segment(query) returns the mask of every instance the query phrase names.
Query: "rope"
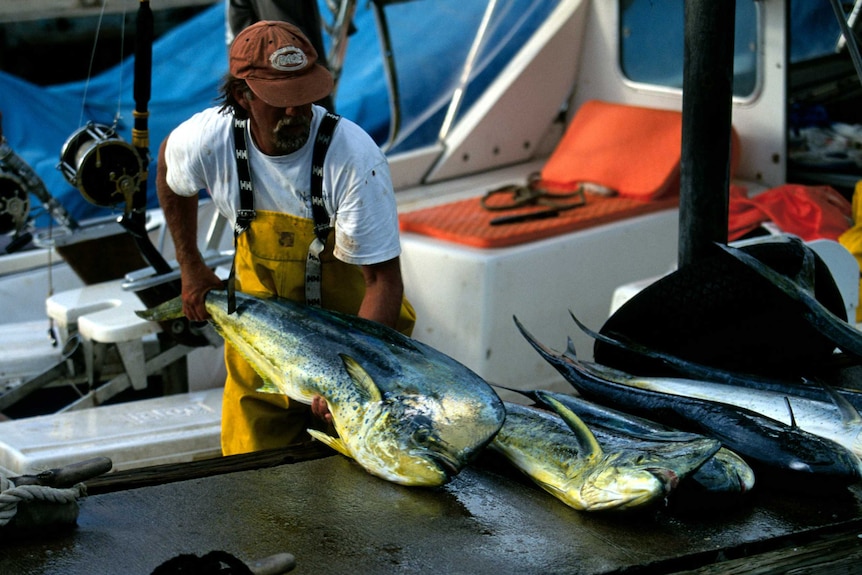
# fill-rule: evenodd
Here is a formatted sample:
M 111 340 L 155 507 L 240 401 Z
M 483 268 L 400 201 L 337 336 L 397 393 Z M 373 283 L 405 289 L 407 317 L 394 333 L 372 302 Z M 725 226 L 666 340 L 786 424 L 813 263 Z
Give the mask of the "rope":
M 17 486 L 8 479 L 0 475 L 0 527 L 4 526 L 12 520 L 17 512 L 19 502 L 41 501 L 49 503 L 64 504 L 73 502 L 78 498 L 86 495 L 86 488 L 84 484 L 80 483 L 70 488 L 55 488 L 37 485 L 25 485 Z

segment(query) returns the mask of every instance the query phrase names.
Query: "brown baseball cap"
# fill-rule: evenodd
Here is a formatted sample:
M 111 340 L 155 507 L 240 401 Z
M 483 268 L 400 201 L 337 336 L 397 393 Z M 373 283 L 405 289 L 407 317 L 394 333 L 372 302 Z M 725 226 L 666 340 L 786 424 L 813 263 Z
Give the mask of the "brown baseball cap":
M 298 106 L 321 100 L 332 92 L 334 83 L 331 73 L 324 67 L 317 63 L 318 53 L 300 29 L 292 24 L 281 21 L 259 21 L 240 32 L 232 42 L 229 53 L 229 67 L 231 76 L 245 80 L 255 95 L 270 105 L 280 107 Z

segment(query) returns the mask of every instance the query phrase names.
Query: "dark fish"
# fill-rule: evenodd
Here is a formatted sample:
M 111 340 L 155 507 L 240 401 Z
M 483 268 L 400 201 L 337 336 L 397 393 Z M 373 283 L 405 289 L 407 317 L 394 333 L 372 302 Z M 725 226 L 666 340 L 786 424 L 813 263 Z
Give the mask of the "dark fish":
M 858 358 L 862 358 L 862 333 L 827 309 L 814 295 L 811 281 L 795 281 L 777 272 L 769 266 L 742 250 L 721 244 L 715 244 L 722 250 L 744 264 L 774 285 L 800 306 L 802 315 L 811 325 L 828 338 L 841 350 Z M 789 243 L 798 245 L 808 262 L 812 262 L 814 257 L 813 251 L 797 238 L 787 237 Z M 813 267 L 813 263 L 809 263 L 807 267 Z
M 801 378 L 798 382 L 727 370 L 690 361 L 677 355 L 672 354 L 640 344 L 623 335 L 612 332 L 602 333 L 595 332 L 585 325 L 570 311 L 570 315 L 582 331 L 596 340 L 634 354 L 662 362 L 680 376 L 697 379 L 802 397 L 819 401 L 834 402 L 836 394 L 845 400 L 857 410 L 862 410 L 862 392 L 845 388 L 838 388 L 817 383 L 808 382 Z
M 737 258 L 716 247 L 712 252 L 651 283 L 614 312 L 598 331 L 611 334 L 623 334 L 633 341 L 701 364 L 744 373 L 754 373 L 773 378 L 796 379 L 801 374 L 811 375 L 834 364 L 836 343 L 802 315 L 800 305 L 773 283 Z M 753 243 L 739 249 L 789 281 L 814 291 L 817 301 L 839 318 L 847 316 L 844 300 L 826 264 L 811 250 L 789 240 Z M 593 353 L 595 362 L 638 374 L 669 375 L 663 364 L 597 341 Z
M 579 361 L 570 339 L 565 353 L 561 354 L 540 344 L 515 317 L 517 327 L 532 346 L 572 384 L 580 394 L 623 410 L 697 431 L 717 439 L 725 446 L 755 464 L 768 468 L 850 484 L 862 478 L 862 462 L 850 451 L 837 443 L 767 417 L 750 410 L 707 400 L 674 395 L 635 387 L 623 383 L 632 379 L 629 374 L 598 364 Z

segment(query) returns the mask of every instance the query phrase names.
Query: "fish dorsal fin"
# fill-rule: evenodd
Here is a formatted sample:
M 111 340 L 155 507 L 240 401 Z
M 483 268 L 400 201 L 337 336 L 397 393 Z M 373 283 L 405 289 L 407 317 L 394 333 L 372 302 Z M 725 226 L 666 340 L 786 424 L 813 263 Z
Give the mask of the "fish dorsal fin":
M 567 407 L 551 396 L 545 396 L 546 404 L 558 414 L 574 433 L 579 447 L 584 456 L 591 459 L 598 459 L 603 455 L 603 451 L 597 440 L 592 432 L 583 421 L 583 420 Z
M 348 373 L 365 401 L 370 402 L 377 402 L 382 400 L 382 395 L 377 385 L 371 377 L 359 363 L 351 357 L 345 354 L 339 354 Z
M 797 424 L 790 400 L 789 396 L 784 396 L 784 400 L 787 407 L 790 418 L 790 427 L 797 428 Z
M 307 432 L 315 439 L 325 444 L 336 451 L 347 457 L 353 458 L 353 457 L 342 439 L 328 435 L 318 430 L 308 429 Z

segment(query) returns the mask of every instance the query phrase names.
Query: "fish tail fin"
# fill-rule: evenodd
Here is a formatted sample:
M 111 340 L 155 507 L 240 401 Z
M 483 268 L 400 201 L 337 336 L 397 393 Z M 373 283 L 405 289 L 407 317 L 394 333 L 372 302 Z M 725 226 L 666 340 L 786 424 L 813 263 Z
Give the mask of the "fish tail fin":
M 604 336 L 594 331 L 587 326 L 578 319 L 572 311 L 573 310 L 568 310 L 570 316 L 576 324 L 584 333 L 597 340 L 604 341 Z M 609 343 L 615 342 L 612 339 Z
M 554 351 L 543 344 L 536 339 L 524 326 L 518 319 L 516 315 L 512 317 L 518 329 L 528 342 L 542 355 L 546 357 L 553 357 L 557 355 Z
M 152 321 L 165 321 L 184 317 L 182 306 L 182 299 L 180 295 L 154 307 L 143 310 L 136 310 L 135 313 L 140 317 Z
M 854 423 L 862 421 L 862 416 L 859 412 L 845 397 L 840 394 L 831 386 L 824 383 L 823 385 L 833 402 L 838 408 L 843 420 L 847 423 Z
M 535 390 L 530 390 L 518 389 L 510 387 L 495 383 L 488 383 L 494 388 L 499 389 L 507 391 L 518 394 L 532 400 L 537 403 L 538 397 Z
M 623 337 L 618 334 L 614 333 L 614 337 L 594 331 L 580 321 L 570 309 L 569 314 L 577 325 L 585 334 L 598 341 L 618 348 L 624 350 L 640 354 L 649 357 L 656 357 L 656 354 L 647 348 Z
M 345 456 L 353 459 L 353 456 L 347 448 L 346 444 L 344 443 L 342 439 L 328 435 L 318 430 L 308 429 L 307 432 L 315 439 L 321 442 Z

